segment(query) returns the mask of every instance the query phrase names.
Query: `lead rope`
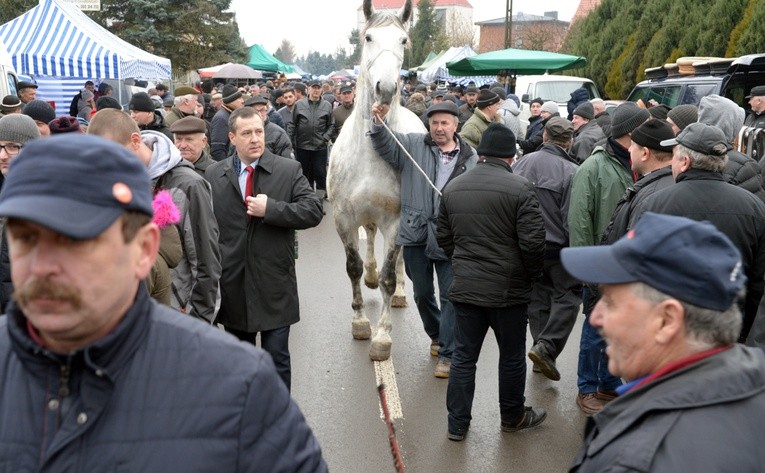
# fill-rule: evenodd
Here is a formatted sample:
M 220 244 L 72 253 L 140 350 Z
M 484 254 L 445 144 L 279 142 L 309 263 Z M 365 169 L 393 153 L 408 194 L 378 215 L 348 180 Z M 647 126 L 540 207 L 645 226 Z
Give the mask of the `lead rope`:
M 388 409 L 385 391 L 385 385 L 381 383 L 378 387 L 378 391 L 385 419 L 389 432 L 389 441 L 391 446 L 391 450 L 394 461 L 394 466 L 396 469 L 397 473 L 405 473 L 405 467 L 400 454 L 398 443 L 396 438 L 395 431 Z
M 402 144 L 395 135 L 395 134 L 388 126 L 382 118 L 377 113 L 376 115 L 377 118 L 384 127 L 399 146 L 404 153 L 411 161 L 419 172 L 423 175 L 427 182 L 434 190 L 438 195 L 439 197 L 443 196 L 439 189 L 435 186 L 428 176 Z

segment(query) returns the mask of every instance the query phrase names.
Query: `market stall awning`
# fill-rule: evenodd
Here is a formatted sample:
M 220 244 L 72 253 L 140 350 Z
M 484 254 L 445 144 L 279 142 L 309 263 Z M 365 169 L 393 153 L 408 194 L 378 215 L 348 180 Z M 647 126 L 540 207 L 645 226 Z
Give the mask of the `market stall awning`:
M 447 63 L 447 67 L 450 73 L 455 76 L 484 75 L 499 75 L 504 73 L 508 75 L 519 74 L 527 75 L 532 74 L 540 74 L 585 66 L 586 58 L 582 57 L 542 51 L 515 49 L 506 49 L 482 54 Z

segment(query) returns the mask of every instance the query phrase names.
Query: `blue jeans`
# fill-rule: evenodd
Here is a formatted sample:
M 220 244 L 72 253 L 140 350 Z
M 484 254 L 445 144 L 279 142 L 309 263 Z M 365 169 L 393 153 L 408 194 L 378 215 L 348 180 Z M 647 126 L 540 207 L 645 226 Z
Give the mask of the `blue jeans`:
M 289 338 L 290 326 L 260 332 L 261 336 L 261 348 L 270 354 L 274 362 L 278 374 L 285 384 L 289 392 L 291 388 L 291 362 L 289 348 Z M 241 340 L 255 345 L 258 332 L 247 332 L 226 328 L 227 331 Z
M 406 274 L 412 282 L 415 302 L 426 332 L 431 339 L 440 341 L 441 345 L 439 352 L 439 358 L 451 359 L 454 348 L 454 335 L 455 313 L 453 305 L 447 297 L 447 293 L 452 283 L 453 273 L 450 261 L 432 260 L 426 256 L 424 244 L 416 246 L 403 246 L 403 255 Z M 438 279 L 440 306 L 436 303 L 434 280 L 434 268 Z
M 622 384 L 622 380 L 610 374 L 608 370 L 608 358 L 605 352 L 606 343 L 595 328 L 589 322 L 589 314 L 585 313 L 585 320 L 582 327 L 578 365 L 578 378 L 577 382 L 579 393 L 583 394 L 614 389 Z M 588 290 L 585 286 L 583 297 L 587 297 Z
M 519 305 L 507 307 L 490 308 L 455 302 L 456 312 L 456 322 L 455 335 L 456 343 L 449 376 L 446 401 L 448 413 L 448 432 L 462 433 L 467 430 L 472 418 L 471 414 L 475 388 L 476 366 L 484 339 L 489 327 L 493 329 L 499 348 L 499 361 L 498 365 L 500 414 L 502 422 L 515 423 L 524 414 L 526 371 L 526 349 L 527 305 Z

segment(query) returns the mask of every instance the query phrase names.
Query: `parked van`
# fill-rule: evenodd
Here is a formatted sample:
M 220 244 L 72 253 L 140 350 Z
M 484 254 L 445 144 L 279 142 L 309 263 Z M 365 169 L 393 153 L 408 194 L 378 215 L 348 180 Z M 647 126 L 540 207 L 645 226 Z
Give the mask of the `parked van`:
M 765 85 L 765 54 L 754 54 L 733 58 L 679 58 L 676 62 L 659 67 L 645 69 L 647 80 L 638 83 L 626 99 L 630 101 L 642 100 L 646 104 L 651 100 L 672 107 L 683 104 L 698 104 L 702 97 L 713 94 L 725 96 L 749 111 L 748 102 L 745 98 L 753 86 Z
M 521 112 L 519 116 L 524 134 L 529 122 L 530 111 L 529 106 L 531 100 L 538 97 L 546 101 L 555 101 L 558 105 L 560 115 L 564 118 L 568 116 L 567 104 L 570 99 L 570 93 L 583 86 L 588 91 L 590 98 L 600 98 L 597 88 L 592 80 L 580 77 L 544 74 L 546 75 L 529 75 L 516 77 L 515 94 L 521 98 Z
M 3 74 L 0 78 L 0 100 L 7 95 L 17 95 L 17 88 L 18 78 L 9 53 L 6 47 L 2 41 L 0 41 L 0 74 Z

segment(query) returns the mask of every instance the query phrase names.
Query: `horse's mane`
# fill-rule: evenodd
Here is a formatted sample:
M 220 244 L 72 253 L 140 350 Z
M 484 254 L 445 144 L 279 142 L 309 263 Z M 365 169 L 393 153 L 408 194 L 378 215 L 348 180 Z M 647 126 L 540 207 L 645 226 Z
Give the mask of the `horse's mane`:
M 406 30 L 405 26 L 397 15 L 392 14 L 388 12 L 377 11 L 368 19 L 364 28 L 360 36 L 365 36 L 367 29 L 392 25 L 397 26 L 403 30 Z

